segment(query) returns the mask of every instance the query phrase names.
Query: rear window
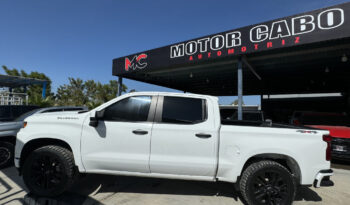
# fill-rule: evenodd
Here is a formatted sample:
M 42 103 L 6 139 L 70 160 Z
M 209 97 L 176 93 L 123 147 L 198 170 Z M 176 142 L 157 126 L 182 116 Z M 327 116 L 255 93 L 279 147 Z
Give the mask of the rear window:
M 162 122 L 170 123 L 185 124 L 192 124 L 201 122 L 205 121 L 207 116 L 206 107 L 206 101 L 203 99 L 192 98 L 176 97 L 164 97 L 163 109 L 162 116 Z

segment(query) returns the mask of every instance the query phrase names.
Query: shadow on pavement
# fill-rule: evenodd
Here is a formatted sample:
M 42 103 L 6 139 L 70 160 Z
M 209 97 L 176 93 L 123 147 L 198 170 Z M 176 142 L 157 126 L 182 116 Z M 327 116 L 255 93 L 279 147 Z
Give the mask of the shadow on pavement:
M 85 204 L 93 204 L 99 205 L 103 203 L 98 202 L 104 197 L 113 195 L 117 193 L 131 193 L 154 194 L 182 195 L 213 196 L 220 196 L 233 198 L 237 201 L 241 199 L 239 192 L 234 191 L 234 187 L 233 184 L 227 183 L 217 183 L 193 181 L 158 179 L 149 178 L 129 177 L 105 175 L 89 174 L 79 180 L 71 187 L 69 191 L 58 197 L 52 198 L 42 197 L 36 196 L 30 193 L 20 197 L 14 197 L 8 194 L 14 185 L 19 191 L 24 192 L 26 188 L 23 183 L 21 177 L 18 176 L 14 168 L 9 168 L 1 171 L 6 175 L 6 181 L 0 178 L 0 182 L 6 190 L 0 194 L 0 200 L 5 204 L 45 205 Z M 7 181 L 11 181 L 12 186 Z M 98 196 L 103 196 L 102 198 Z
M 99 184 L 99 188 L 92 195 L 97 195 L 101 193 L 131 193 L 154 194 L 181 195 L 213 196 L 217 196 L 232 197 L 237 201 L 240 197 L 238 193 L 234 191 L 234 185 L 229 183 L 217 183 L 194 181 L 174 180 L 136 177 L 116 176 L 100 175 L 90 174 L 85 177 L 81 182 L 80 186 L 88 187 L 89 186 L 96 187 L 97 184 Z
M 100 205 L 104 203 L 100 201 L 119 193 L 161 194 L 174 195 L 214 196 L 228 197 L 232 198 L 236 201 L 243 201 L 240 193 L 236 191 L 233 184 L 221 182 L 217 183 L 194 181 L 173 180 L 163 179 L 145 178 L 89 174 L 81 178 L 72 186 L 70 190 L 60 196 L 55 198 L 39 197 L 31 194 L 21 195 L 21 197 L 14 197 L 18 191 L 25 192 L 26 189 L 22 181 L 21 177 L 18 176 L 14 168 L 10 168 L 1 171 L 6 176 L 5 179 L 0 178 L 1 187 L 2 187 L 0 194 L 0 204 L 6 204 L 45 205 L 88 204 Z M 317 202 L 322 201 L 322 198 L 314 191 L 311 188 L 300 186 L 295 199 L 297 201 L 308 201 Z M 18 188 L 14 191 L 12 190 L 14 186 Z
M 78 180 L 76 184 L 72 186 L 70 190 L 58 197 L 51 198 L 45 197 L 36 196 L 30 193 L 26 195 L 27 191 L 20 175 L 19 177 L 17 171 L 14 167 L 12 167 L 5 169 L 1 170 L 0 187 L 0 205 L 21 205 L 19 204 L 27 205 L 74 205 L 83 204 L 85 200 L 89 200 L 90 204 L 100 205 L 101 203 L 89 197 L 89 194 L 96 190 L 100 185 L 96 183 L 90 183 L 89 186 L 83 186 L 85 185 L 80 183 L 85 181 L 83 180 Z
M 61 196 L 54 198 L 40 197 L 30 194 L 25 195 L 23 201 L 23 205 L 79 205 L 85 203 L 83 202 L 87 200 L 87 198 L 88 197 L 77 194 L 67 192 L 69 193 L 66 193 Z M 91 204 L 98 205 L 102 204 L 97 201 L 95 201 Z
M 61 202 L 65 202 L 65 198 L 70 197 L 78 204 L 79 202 L 79 197 L 85 196 L 82 201 L 89 201 L 89 204 L 101 204 L 97 199 L 91 198 L 100 194 L 101 194 L 105 197 L 105 193 L 109 193 L 112 195 L 116 193 L 131 193 L 154 194 L 181 195 L 208 196 L 217 196 L 233 198 L 236 201 L 240 201 L 246 204 L 242 198 L 239 192 L 235 191 L 234 185 L 229 183 L 217 183 L 193 181 L 174 180 L 145 178 L 99 175 L 89 175 L 77 183 L 72 189 L 75 190 L 79 189 L 79 194 L 68 193 L 62 196 L 64 197 L 57 200 Z M 301 186 L 298 190 L 295 200 L 298 201 L 308 201 L 317 202 L 322 201 L 322 198 L 313 190 L 307 187 Z M 88 197 L 90 194 L 92 197 Z
M 308 187 L 304 186 L 299 186 L 298 189 L 295 199 L 295 201 L 310 201 L 317 202 L 322 201 L 322 198 L 314 191 Z
M 78 204 L 99 205 L 103 205 L 98 200 L 104 199 L 117 193 L 131 193 L 154 194 L 183 195 L 208 196 L 216 196 L 233 197 L 237 202 L 240 198 L 239 193 L 234 191 L 233 185 L 228 183 L 221 183 L 199 182 L 176 180 L 156 179 L 132 177 L 123 177 L 103 175 L 95 175 L 91 174 L 79 180 L 69 191 L 58 197 L 54 198 L 40 197 L 30 194 L 26 195 L 23 200 L 23 205 L 65 205 Z M 104 197 L 97 197 L 100 195 Z M 106 193 L 110 193 L 107 196 Z
M 332 164 L 331 167 L 334 168 L 348 170 L 350 170 L 350 161 L 338 160 L 332 160 Z

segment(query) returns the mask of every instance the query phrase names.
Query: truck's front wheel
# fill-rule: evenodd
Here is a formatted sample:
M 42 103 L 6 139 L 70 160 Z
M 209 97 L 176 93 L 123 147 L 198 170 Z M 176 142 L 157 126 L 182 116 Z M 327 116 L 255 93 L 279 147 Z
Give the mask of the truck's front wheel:
M 0 169 L 5 168 L 13 164 L 14 156 L 14 145 L 12 143 L 8 142 L 0 142 Z
M 50 145 L 39 148 L 33 151 L 28 157 L 24 163 L 23 170 L 23 178 L 26 185 L 31 193 L 41 196 L 56 196 L 64 192 L 74 181 L 75 169 L 73 155 L 71 151 L 63 147 Z
M 287 168 L 276 162 L 275 161 L 264 161 L 260 161 L 252 164 L 243 172 L 242 177 L 240 181 L 240 189 L 243 196 L 247 203 L 251 205 L 269 204 L 278 205 L 285 205 L 292 204 L 295 195 L 296 189 L 295 182 L 292 175 Z

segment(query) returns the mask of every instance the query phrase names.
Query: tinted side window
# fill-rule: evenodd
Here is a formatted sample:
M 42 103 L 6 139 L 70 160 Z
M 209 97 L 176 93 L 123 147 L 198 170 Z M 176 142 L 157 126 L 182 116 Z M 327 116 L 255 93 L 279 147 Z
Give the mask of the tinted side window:
M 191 124 L 200 122 L 205 121 L 206 117 L 206 105 L 205 100 L 201 99 L 194 98 L 174 97 L 164 97 L 162 117 L 162 122 L 174 123 L 187 124 Z
M 149 111 L 151 102 L 151 97 L 149 96 L 138 96 L 134 97 L 130 97 L 117 102 L 111 105 L 105 109 L 104 114 L 104 120 L 109 121 L 130 121 L 134 122 L 139 121 L 147 121 Z

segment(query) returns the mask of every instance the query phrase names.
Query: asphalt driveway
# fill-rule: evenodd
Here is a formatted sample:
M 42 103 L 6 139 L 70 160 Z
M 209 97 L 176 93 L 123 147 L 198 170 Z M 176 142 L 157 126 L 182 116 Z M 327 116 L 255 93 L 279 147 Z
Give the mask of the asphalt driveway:
M 62 205 L 79 204 L 90 205 L 97 204 L 134 205 L 139 204 L 148 205 L 164 204 L 171 205 L 182 205 L 187 204 L 194 205 L 200 204 L 202 205 L 211 204 L 226 205 L 224 204 L 237 205 L 242 204 L 239 193 L 233 191 L 233 184 L 225 183 L 218 183 L 198 182 L 174 180 L 128 177 L 97 175 L 88 175 L 79 180 L 67 193 L 57 198 L 48 198 L 38 197 L 28 194 L 22 180 L 17 174 L 16 170 L 12 167 L 0 171 L 0 204 L 5 205 L 19 205 L 23 204 L 30 205 Z M 303 187 L 298 192 L 295 203 L 296 205 L 311 204 L 344 205 L 349 204 L 350 194 L 350 165 L 343 164 L 334 164 L 333 167 L 336 175 L 331 178 L 335 182 L 335 186 L 330 188 L 320 188 L 318 189 Z

